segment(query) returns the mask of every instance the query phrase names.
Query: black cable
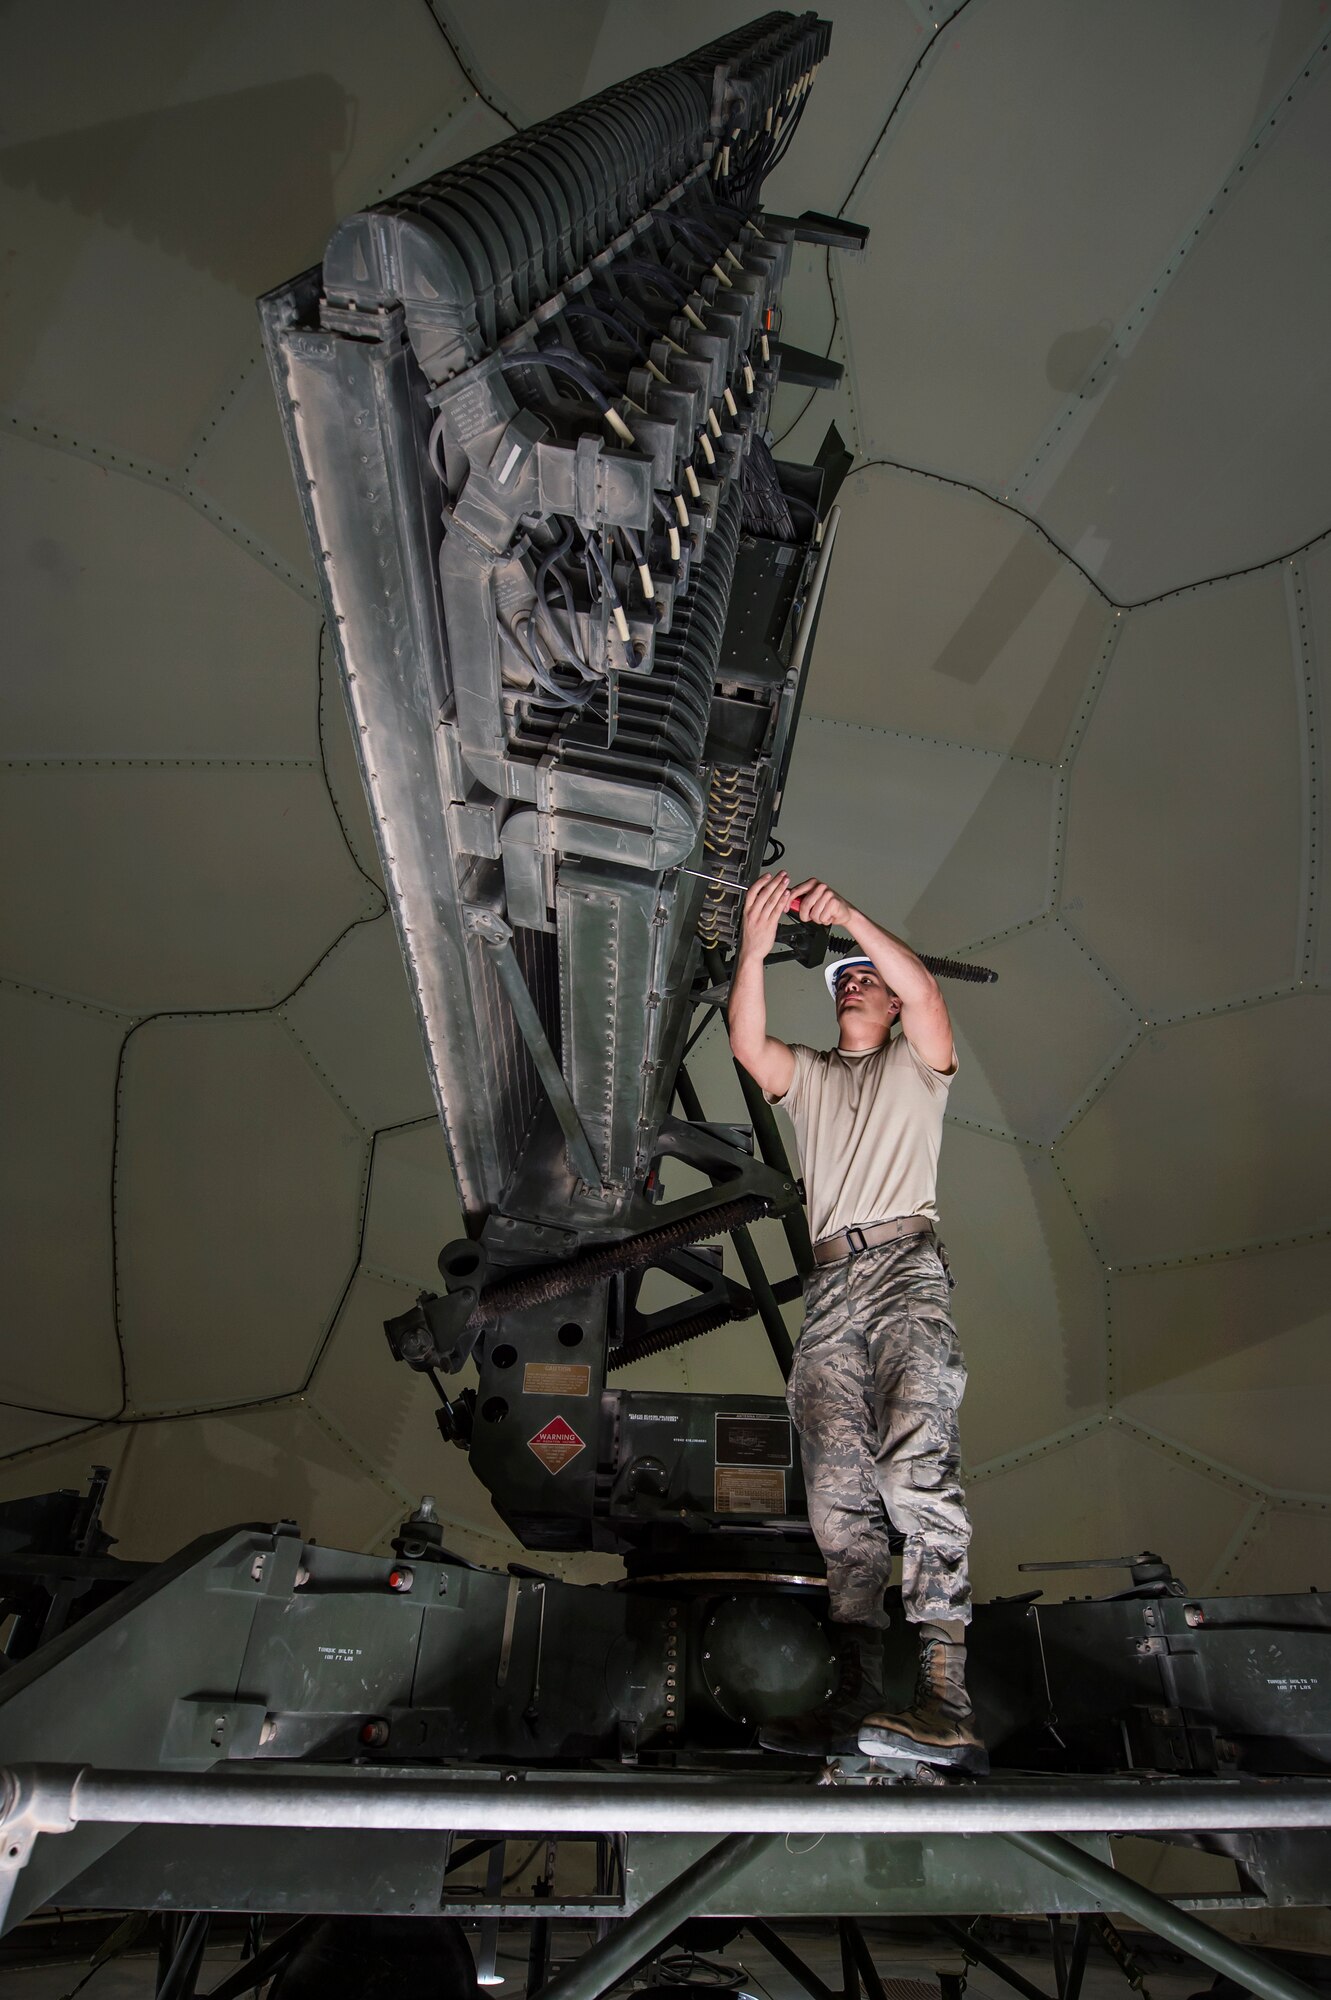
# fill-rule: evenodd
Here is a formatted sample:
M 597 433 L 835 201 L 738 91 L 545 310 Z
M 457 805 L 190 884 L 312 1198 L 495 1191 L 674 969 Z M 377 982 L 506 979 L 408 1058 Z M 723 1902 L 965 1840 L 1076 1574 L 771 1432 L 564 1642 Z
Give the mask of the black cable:
M 609 400 L 594 384 L 587 370 L 587 364 L 579 365 L 566 355 L 549 350 L 535 350 L 506 356 L 498 355 L 498 364 L 503 372 L 509 373 L 527 369 L 544 367 L 571 377 L 599 405 L 603 412 L 609 408 Z
M 885 457 L 874 457 L 852 466 L 846 476 L 851 477 L 865 470 L 881 467 L 902 472 L 971 493 L 1010 513 L 1037 532 L 1046 543 L 1078 572 L 1109 608 L 1124 609 L 1139 607 L 1118 604 L 1082 564 L 1048 532 L 1038 520 L 1011 502 L 997 496 L 977 484 L 953 476 L 936 473 Z M 1223 576 L 1204 580 L 1217 582 L 1248 572 L 1240 570 Z M 1145 599 L 1141 603 L 1154 603 L 1159 599 Z M 1271 560 L 1282 561 L 1287 557 L 1278 557 Z
M 1101 585 L 1094 584 L 1100 595 L 1115 608 L 1129 611 L 1160 603 L 1170 598 L 1213 585 L 1237 579 L 1264 569 L 1288 562 L 1331 536 L 1330 527 L 1300 545 L 1255 563 L 1179 585 L 1146 598 L 1119 603 L 1108 596 Z M 1031 517 L 1022 515 L 1034 526 L 1040 527 Z
M 377 1128 L 370 1134 L 370 1150 L 365 1179 L 356 1251 L 351 1267 L 324 1335 L 314 1353 L 298 1391 L 302 1396 L 309 1389 L 324 1355 L 336 1332 L 341 1314 L 360 1270 L 369 1220 L 370 1197 L 377 1159 L 377 1149 L 380 1139 L 401 1131 L 437 1125 L 437 1115 L 430 1114 L 420 1118 L 403 1121 Z M 250 1399 L 256 1403 L 281 1400 L 276 1398 Z M 415 1286 L 408 1286 L 408 1290 L 415 1292 Z
M 516 134 L 522 130 L 482 89 L 463 59 L 456 44 L 436 12 L 433 0 L 425 0 L 427 10 L 434 25 L 444 40 L 458 68 L 478 98 L 484 103 Z
M 579 653 L 574 663 L 583 672 L 589 671 L 590 665 L 582 651 L 576 608 L 569 582 L 562 569 L 562 564 L 573 544 L 574 532 L 572 523 L 566 523 L 560 531 L 560 536 L 546 552 L 535 572 L 535 587 L 538 599 L 554 632 L 559 635 L 559 627 L 546 594 L 546 579 L 553 572 L 555 582 L 564 599 L 569 627 L 569 645 Z
M 761 195 L 762 184 L 786 157 L 811 95 L 811 91 L 806 91 L 778 139 L 768 143 L 768 157 L 755 163 L 745 176 L 743 182 L 746 198 L 750 205 L 756 205 Z
M 738 1986 L 748 1977 L 747 1970 L 741 1963 L 705 1955 L 684 1947 L 674 1947 L 661 1953 L 654 1962 L 655 1973 L 662 1982 L 669 1984 L 713 1986 Z
M 328 1324 L 327 1330 L 296 1393 L 305 1394 L 334 1332 L 361 1265 L 369 1216 L 369 1192 L 372 1184 L 378 1141 L 404 1131 L 438 1123 L 434 1112 L 411 1120 L 399 1121 L 375 1129 L 369 1134 L 370 1149 L 355 1257 Z M 172 1410 L 140 1416 L 127 1416 L 125 1412 L 124 1349 L 119 1330 L 118 1300 L 115 1288 L 116 1219 L 114 1210 L 114 1165 L 113 1165 L 112 1252 L 113 1252 L 113 1298 L 117 1298 L 115 1332 L 122 1359 L 122 1408 L 114 1416 L 88 1418 L 86 1415 L 11 1402 L 9 1406 L 75 1422 L 79 1428 L 58 1439 L 47 1440 L 52 1445 L 83 1434 L 84 1431 L 170 1422 L 180 1413 Z M 245 1410 L 289 1400 L 289 1390 L 265 1396 L 246 1397 L 232 1403 L 207 1405 L 203 1413 L 209 1415 Z M 215 1013 L 267 1014 L 286 1004 L 285 999 L 274 1003 L 272 1007 L 214 1010 Z M 348 933 L 344 931 L 306 976 L 307 980 Z M 116 1128 L 113 1131 L 113 1147 L 118 1143 L 118 1114 L 119 1071 L 117 1072 Z M 134 1023 L 125 1038 L 127 1042 L 136 1027 L 147 1023 Z M 303 978 L 288 1000 L 307 982 Z M 18 1454 L 0 1454 L 1 1460 Z M 149 1019 L 165 1018 L 162 1015 L 147 1017 Z M 190 1405 L 192 1414 L 200 1414 Z M 190 1017 L 197 1018 L 201 1009 Z
M 598 361 L 582 353 L 576 346 L 566 347 L 560 344 L 537 347 L 536 353 L 552 362 L 559 361 L 583 372 L 589 381 L 594 382 L 598 377 L 609 391 L 615 387 L 609 374 Z
M 610 292 L 607 284 L 603 296 L 607 297 L 615 310 L 611 312 L 607 309 L 610 317 L 618 320 L 621 314 L 626 315 L 631 322 L 635 324 L 647 341 L 652 343 L 669 337 L 662 322 L 652 320 L 642 308 L 631 299 L 624 295 L 622 289 L 618 292 Z M 620 321 L 626 336 L 631 330 Z
M 968 492 L 1009 513 L 1039 535 L 1054 552 L 1075 569 L 1108 608 L 1123 611 L 1139 610 L 1165 601 L 1170 598 L 1248 576 L 1292 560 L 1331 537 L 1331 526 L 1296 546 L 1256 562 L 1195 579 L 1139 600 L 1117 600 L 1035 516 L 974 482 L 885 457 L 873 457 L 851 467 L 846 476 L 881 467 Z
M 123 1421 L 128 1405 L 128 1367 L 120 1305 L 120 1259 L 116 1196 L 121 1135 L 121 1095 L 126 1055 L 131 1041 L 138 1030 L 162 1020 L 271 1015 L 289 1004 L 354 930 L 383 919 L 387 912 L 386 902 L 375 913 L 351 920 L 288 992 L 274 1002 L 259 1006 L 241 1006 L 217 1009 L 167 1008 L 137 1018 L 126 1031 L 120 1046 L 113 1086 L 113 1120 L 110 1189 L 110 1252 L 114 1338 L 117 1346 L 121 1383 L 121 1406 L 113 1417 L 94 1419 L 98 1425 Z M 239 1408 L 259 1402 L 282 1399 L 278 1398 L 244 1398 Z M 338 1308 L 339 1312 L 351 1286 L 349 1279 Z
M 926 43 L 889 109 L 886 117 L 847 193 L 836 212 L 837 217 L 844 215 L 887 132 L 902 106 L 919 70 L 937 45 L 936 37 Z M 960 0 L 947 23 L 949 31 L 970 4 L 972 0 Z
M 620 341 L 631 346 L 641 356 L 646 355 L 646 345 L 640 332 L 636 332 L 626 324 L 589 301 L 568 305 L 564 310 L 564 318 L 570 320 L 582 320 L 591 324 L 603 324 L 611 328 Z
M 603 592 L 612 611 L 617 608 L 622 609 L 622 598 L 614 579 L 610 565 L 597 538 L 589 535 L 586 542 L 586 547 L 599 574 L 603 588 Z
M 700 235 L 716 246 L 716 255 L 718 262 L 728 246 L 723 232 L 713 229 L 702 214 L 695 209 L 686 213 L 674 210 L 658 219 L 658 226 L 671 228 L 684 236 L 685 240 L 696 240 Z
M 389 909 L 382 888 L 361 865 L 331 785 L 322 727 L 323 703 L 323 645 L 326 628 L 321 623 L 316 658 L 318 687 L 316 716 L 321 765 L 326 789 L 348 854 L 359 875 L 374 891 L 380 906 L 375 912 L 353 919 L 326 948 L 286 995 L 266 1005 L 215 1009 L 181 1008 L 163 1009 L 140 1017 L 128 1027 L 119 1047 L 113 1087 L 113 1115 L 110 1199 L 110 1252 L 113 1330 L 117 1348 L 121 1386 L 121 1405 L 114 1417 L 94 1419 L 98 1424 L 123 1420 L 128 1404 L 128 1365 L 120 1303 L 120 1253 L 116 1197 L 121 1137 L 121 1096 L 126 1058 L 130 1042 L 139 1029 L 159 1020 L 174 1018 L 220 1018 L 229 1016 L 270 1014 L 288 1005 L 352 931 L 367 923 L 379 921 Z
M 617 268 L 642 283 L 652 285 L 681 304 L 687 301 L 694 287 L 678 273 L 658 260 L 631 258 L 620 258 Z

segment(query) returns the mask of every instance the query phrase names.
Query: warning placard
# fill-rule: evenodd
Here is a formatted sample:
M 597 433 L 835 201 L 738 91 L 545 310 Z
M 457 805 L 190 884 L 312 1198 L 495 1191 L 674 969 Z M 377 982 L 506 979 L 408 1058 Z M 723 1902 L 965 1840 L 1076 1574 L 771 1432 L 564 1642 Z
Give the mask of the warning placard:
M 714 1471 L 714 1511 L 718 1514 L 752 1513 L 759 1514 L 784 1514 L 786 1506 L 784 1471 L 762 1467 L 718 1467 Z
M 588 1364 L 526 1363 L 523 1373 L 523 1390 L 525 1394 L 558 1395 L 584 1397 L 589 1394 L 591 1370 Z
M 528 1440 L 529 1447 L 551 1474 L 557 1474 L 585 1448 L 584 1441 L 564 1418 L 558 1416 L 552 1419 Z

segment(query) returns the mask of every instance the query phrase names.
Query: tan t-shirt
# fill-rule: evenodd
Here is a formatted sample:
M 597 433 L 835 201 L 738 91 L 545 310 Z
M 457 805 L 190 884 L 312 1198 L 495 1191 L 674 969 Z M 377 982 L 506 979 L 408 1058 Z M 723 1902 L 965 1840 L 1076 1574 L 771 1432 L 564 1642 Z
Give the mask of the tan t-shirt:
M 795 1075 L 785 1096 L 764 1095 L 788 1114 L 796 1131 L 812 1238 L 815 1242 L 846 1228 L 920 1213 L 937 1223 L 936 1176 L 946 1098 L 956 1067 L 946 1074 L 931 1070 L 901 1033 L 879 1048 L 865 1052 L 821 1051 L 794 1044 Z

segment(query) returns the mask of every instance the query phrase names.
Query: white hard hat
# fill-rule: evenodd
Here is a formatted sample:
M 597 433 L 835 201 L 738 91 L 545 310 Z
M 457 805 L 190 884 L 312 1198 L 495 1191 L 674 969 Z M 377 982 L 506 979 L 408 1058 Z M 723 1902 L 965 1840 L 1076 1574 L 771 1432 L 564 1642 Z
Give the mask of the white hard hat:
M 872 967 L 873 962 L 868 956 L 860 954 L 847 956 L 832 961 L 824 967 L 824 977 L 830 995 L 835 999 L 837 978 L 847 968 L 858 966 Z

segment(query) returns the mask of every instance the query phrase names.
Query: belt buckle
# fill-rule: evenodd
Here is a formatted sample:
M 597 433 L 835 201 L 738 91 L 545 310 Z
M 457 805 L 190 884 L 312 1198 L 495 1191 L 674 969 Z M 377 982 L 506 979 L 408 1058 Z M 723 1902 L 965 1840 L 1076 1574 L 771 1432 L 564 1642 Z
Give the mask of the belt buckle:
M 847 1227 L 845 1233 L 850 1255 L 860 1254 L 867 1251 L 869 1246 L 863 1229 L 857 1226 Z

